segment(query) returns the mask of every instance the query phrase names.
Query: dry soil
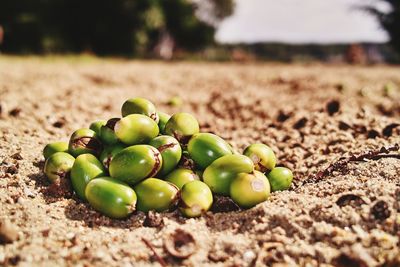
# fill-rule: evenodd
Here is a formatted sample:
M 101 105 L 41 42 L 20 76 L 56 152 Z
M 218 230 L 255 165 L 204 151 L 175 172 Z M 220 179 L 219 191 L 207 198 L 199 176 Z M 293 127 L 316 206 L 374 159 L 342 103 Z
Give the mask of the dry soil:
M 400 68 L 386 66 L 357 67 L 351 66 L 209 63 L 175 63 L 69 58 L 20 58 L 0 57 L 0 265 L 39 266 L 149 266 L 153 265 L 228 266 L 400 266 L 400 160 Z M 43 165 L 42 149 L 48 142 L 68 139 L 73 130 L 87 126 L 94 120 L 119 116 L 121 105 L 125 99 L 136 96 L 146 97 L 155 103 L 160 110 L 170 113 L 181 111 L 190 112 L 198 118 L 202 130 L 218 134 L 227 140 L 239 151 L 251 143 L 262 142 L 271 146 L 279 158 L 279 164 L 294 169 L 295 180 L 290 190 L 272 194 L 270 200 L 249 210 L 220 213 L 209 212 L 200 218 L 187 220 L 175 212 L 148 215 L 138 212 L 125 220 L 113 220 L 103 216 L 62 189 L 50 186 L 42 171 Z M 179 96 L 184 102 L 179 106 L 168 106 L 167 101 L 174 96 Z M 172 255 L 183 256 L 182 252 L 189 252 L 189 257 L 181 259 Z

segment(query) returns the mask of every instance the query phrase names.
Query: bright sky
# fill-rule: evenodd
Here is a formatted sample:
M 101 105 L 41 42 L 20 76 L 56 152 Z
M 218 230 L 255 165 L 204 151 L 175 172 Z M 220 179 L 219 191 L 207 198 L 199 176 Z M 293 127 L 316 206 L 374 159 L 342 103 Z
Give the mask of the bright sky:
M 222 22 L 217 32 L 216 38 L 220 42 L 227 43 L 248 42 L 267 42 L 308 43 L 345 43 L 362 41 L 367 42 L 386 42 L 388 38 L 387 34 L 381 29 L 377 21 L 370 15 L 356 8 L 356 7 L 367 3 L 371 3 L 374 0 L 236 0 L 236 9 L 234 14 Z M 384 9 L 388 7 L 382 5 L 378 6 Z

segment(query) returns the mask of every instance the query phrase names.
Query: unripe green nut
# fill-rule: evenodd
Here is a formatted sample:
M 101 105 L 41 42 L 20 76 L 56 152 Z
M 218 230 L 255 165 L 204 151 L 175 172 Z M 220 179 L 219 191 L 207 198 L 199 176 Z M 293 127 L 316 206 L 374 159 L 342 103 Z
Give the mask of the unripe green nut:
M 155 148 L 149 145 L 135 145 L 124 149 L 118 153 L 113 158 L 110 163 L 109 170 L 111 177 L 118 179 L 132 185 L 137 183 L 144 179 L 149 177 L 153 177 L 157 174 L 161 167 L 162 163 L 162 158 L 160 152 Z
M 169 114 L 162 112 L 158 111 L 159 120 L 158 124 L 160 133 L 165 134 L 165 126 L 168 121 L 171 117 Z
M 104 167 L 101 163 L 96 157 L 91 154 L 82 154 L 77 157 L 72 167 L 70 176 L 71 178 L 72 185 L 76 194 L 83 200 L 86 200 L 85 194 L 85 190 L 87 185 L 89 181 L 97 177 L 101 177 L 106 175 Z
M 172 183 L 178 187 L 180 189 L 187 183 L 196 180 L 200 180 L 200 178 L 198 174 L 194 171 L 189 169 L 183 168 L 180 168 L 176 169 L 170 173 L 165 177 L 165 181 Z
M 120 143 L 115 144 L 111 145 L 110 145 L 104 148 L 99 158 L 100 161 L 106 169 L 108 169 L 111 161 L 116 154 L 123 150 L 126 146 Z
M 190 140 L 188 144 L 188 151 L 190 156 L 198 166 L 202 169 L 206 168 L 215 160 L 223 156 L 232 154 L 232 150 L 229 144 L 220 137 L 216 135 L 209 133 L 198 133 L 193 136 Z
M 199 132 L 199 125 L 197 120 L 191 114 L 182 112 L 183 113 L 177 113 L 172 116 L 168 121 L 165 126 L 165 133 L 168 135 L 174 136 L 179 142 L 183 143 L 187 143 L 187 140 L 193 135 Z
M 271 170 L 275 167 L 276 163 L 276 157 L 272 149 L 268 146 L 264 144 L 253 144 L 251 145 L 250 145 L 245 149 L 243 153 L 244 155 L 249 157 L 253 162 L 256 170 L 260 171 L 261 172 L 268 172 L 266 171 Z
M 276 191 L 286 190 L 290 188 L 293 178 L 293 174 L 291 170 L 287 168 L 283 167 L 277 167 L 273 169 L 267 175 L 269 181 L 271 186 L 271 189 L 273 192 Z
M 45 159 L 47 159 L 52 155 L 58 152 L 64 152 L 68 153 L 68 143 L 64 142 L 54 142 L 46 145 L 43 150 L 43 155 Z
M 172 136 L 163 135 L 155 138 L 150 141 L 149 145 L 155 147 L 161 153 L 162 159 L 162 166 L 158 174 L 161 178 L 162 177 L 171 172 L 177 165 L 181 159 L 182 151 L 181 147 L 178 141 Z
M 105 125 L 101 126 L 100 131 L 100 137 L 103 142 L 109 145 L 115 144 L 119 142 L 119 141 L 114 131 L 114 128 L 116 124 L 120 119 L 118 118 L 111 118 L 113 119 L 109 119 Z
M 100 177 L 90 181 L 86 187 L 85 194 L 88 201 L 93 208 L 98 211 L 109 217 L 114 218 L 120 219 L 125 218 L 131 214 L 135 209 L 137 198 L 135 193 L 133 189 L 126 184 L 118 180 L 108 177 Z
M 89 129 L 93 130 L 99 137 L 100 135 L 100 130 L 102 126 L 106 125 L 107 121 L 105 120 L 97 120 L 99 121 L 95 121 L 90 124 Z
M 131 114 L 140 114 L 145 115 L 149 117 L 155 121 L 157 123 L 159 122 L 159 118 L 155 107 L 153 103 L 148 100 L 143 98 L 138 97 L 136 98 L 129 99 L 123 103 L 121 110 L 122 116 L 125 117 Z
M 264 174 L 258 171 L 254 171 L 254 173 L 239 173 L 234 179 L 231 184 L 230 189 L 230 195 L 233 201 L 243 208 L 250 208 L 260 203 L 265 201 L 269 198 L 270 194 L 270 185 L 267 179 Z
M 212 192 L 208 186 L 204 183 L 200 181 L 195 180 L 187 183 L 182 187 L 181 194 L 181 199 L 179 208 L 183 215 L 187 217 L 196 217 L 201 216 L 204 212 L 208 211 L 212 204 L 213 200 Z
M 159 179 L 153 178 L 149 178 L 139 183 L 134 187 L 134 191 L 136 192 L 138 200 L 137 205 L 137 209 L 140 211 L 147 212 L 153 210 L 159 212 L 165 211 L 169 209 L 176 203 L 179 189 L 174 185 L 165 181 Z
M 69 142 L 69 149 L 68 149 L 70 154 L 75 157 L 80 156 L 78 155 L 89 153 L 94 155 L 97 156 L 101 153 L 102 148 L 102 144 L 93 130 L 83 128 L 75 131 L 72 135 Z
M 213 193 L 219 194 L 223 195 L 228 196 L 230 192 L 230 187 L 231 183 L 236 176 L 240 173 L 250 173 L 254 171 L 254 165 L 252 161 L 247 157 L 242 155 L 226 155 L 217 159 L 208 166 L 205 170 L 203 174 L 203 180 L 210 188 Z
M 174 96 L 170 98 L 167 103 L 168 105 L 177 107 L 182 105 L 183 103 L 182 97 L 181 99 L 179 96 Z
M 114 131 L 118 139 L 122 142 L 128 145 L 131 145 L 147 143 L 152 139 L 159 135 L 159 129 L 157 124 L 155 121 L 144 115 L 138 114 L 133 114 L 125 117 L 121 119 L 116 123 L 114 127 Z
M 57 181 L 57 180 L 65 178 L 70 171 L 74 163 L 75 159 L 74 157 L 67 153 L 63 152 L 57 152 L 52 155 L 46 160 L 44 168 L 44 172 L 50 181 L 53 182 Z

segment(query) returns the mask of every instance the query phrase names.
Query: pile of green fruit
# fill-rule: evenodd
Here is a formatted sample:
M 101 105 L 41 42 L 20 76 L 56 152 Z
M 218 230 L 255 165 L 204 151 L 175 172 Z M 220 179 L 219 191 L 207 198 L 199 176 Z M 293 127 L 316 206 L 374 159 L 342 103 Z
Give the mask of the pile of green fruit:
M 126 101 L 122 107 L 122 118 L 113 118 L 106 121 L 95 121 L 88 128 L 77 129 L 72 135 L 69 142 L 57 142 L 46 145 L 43 152 L 46 161 L 44 171 L 50 181 L 54 182 L 69 178 L 76 195 L 83 200 L 89 202 L 94 209 L 112 218 L 124 218 L 136 210 L 146 212 L 152 210 L 160 212 L 178 207 L 182 214 L 188 217 L 196 217 L 209 210 L 213 202 L 213 194 L 228 196 L 242 208 L 249 208 L 268 199 L 271 191 L 284 190 L 290 187 L 293 175 L 289 168 L 275 167 L 276 158 L 272 149 L 263 144 L 252 144 L 245 149 L 242 155 L 234 151 L 232 147 L 219 136 L 209 133 L 200 133 L 198 121 L 189 113 L 177 113 L 172 116 L 157 111 L 151 102 L 142 98 L 134 98 Z

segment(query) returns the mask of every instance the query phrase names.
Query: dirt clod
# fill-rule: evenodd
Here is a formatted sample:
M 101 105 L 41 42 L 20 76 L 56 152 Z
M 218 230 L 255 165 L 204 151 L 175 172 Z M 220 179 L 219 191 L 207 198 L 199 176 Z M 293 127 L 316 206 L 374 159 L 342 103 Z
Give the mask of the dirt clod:
M 18 239 L 18 228 L 8 220 L 4 219 L 0 220 L 0 244 L 12 243 Z
M 22 110 L 23 109 L 16 107 L 18 108 L 13 108 L 13 109 L 9 111 L 9 115 L 13 117 L 18 117 L 20 114 Z
M 337 205 L 341 207 L 348 205 L 355 207 L 358 207 L 366 203 L 360 196 L 353 194 L 346 194 L 341 196 L 340 196 L 336 202 Z
M 164 247 L 167 252 L 174 257 L 181 259 L 184 259 L 189 257 L 195 252 L 197 247 L 196 242 L 192 234 L 189 233 L 181 229 L 176 229 L 173 233 L 169 235 L 164 238 Z
M 328 102 L 326 108 L 329 115 L 332 116 L 339 111 L 340 107 L 340 102 L 337 100 L 332 100 Z
M 384 220 L 391 216 L 391 212 L 387 203 L 386 201 L 381 200 L 379 201 L 378 201 L 373 205 L 371 209 L 371 213 L 374 218 L 378 220 Z

